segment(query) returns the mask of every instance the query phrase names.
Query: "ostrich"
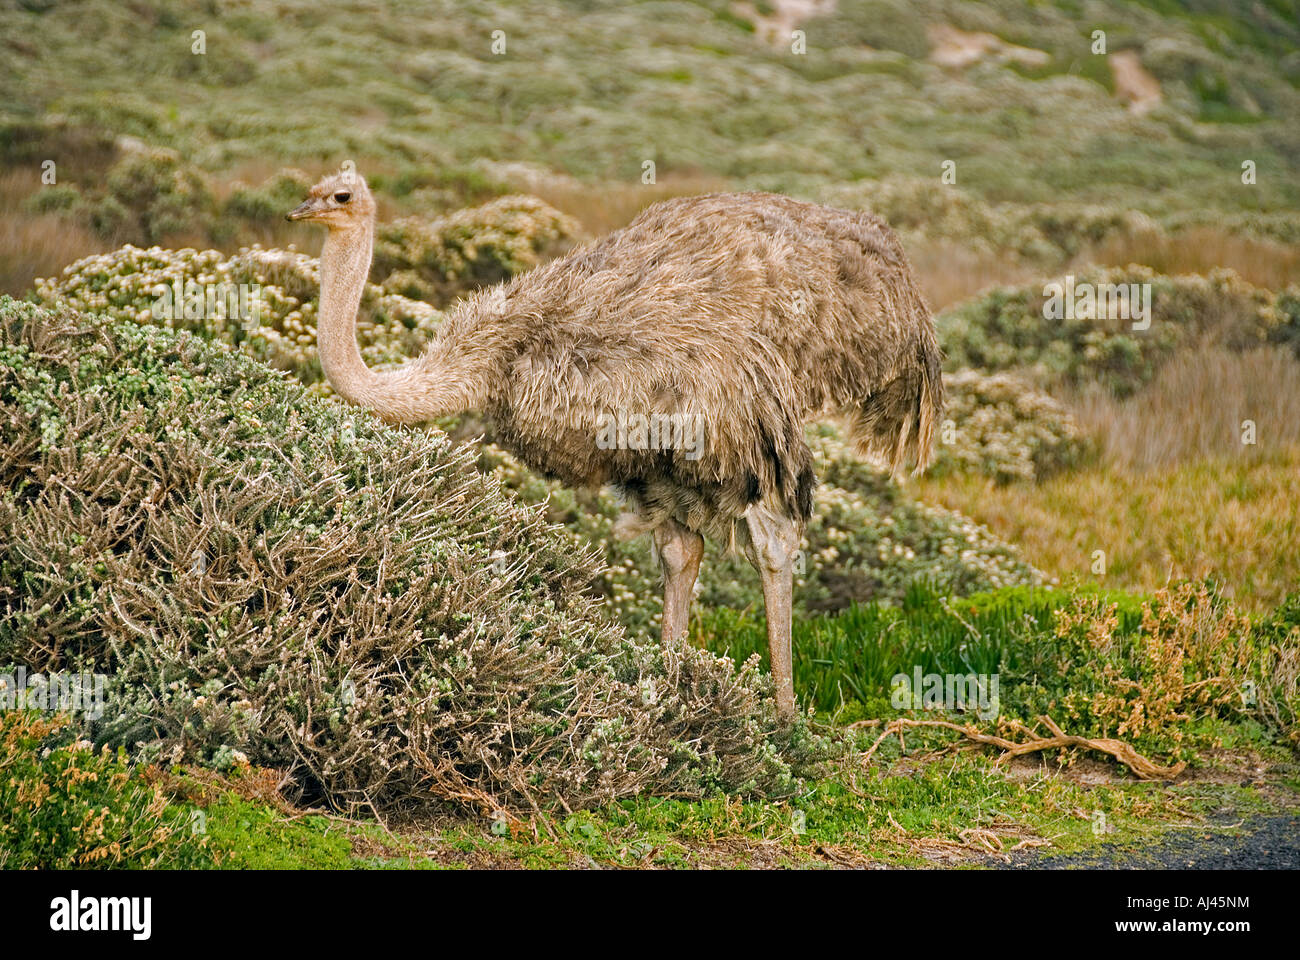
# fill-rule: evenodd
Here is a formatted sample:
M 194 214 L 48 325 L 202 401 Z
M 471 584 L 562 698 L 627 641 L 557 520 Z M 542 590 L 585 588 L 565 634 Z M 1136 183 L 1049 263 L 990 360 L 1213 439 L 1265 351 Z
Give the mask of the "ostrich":
M 706 536 L 749 557 L 761 579 L 778 716 L 795 716 L 791 642 L 792 570 L 811 507 L 815 479 L 803 424 L 824 415 L 845 415 L 859 451 L 898 470 L 910 458 L 923 470 L 942 405 L 941 358 L 932 319 L 896 236 L 879 218 L 762 193 L 716 194 L 656 202 L 620 231 L 502 284 L 483 290 L 453 306 L 424 354 L 390 370 L 368 369 L 355 340 L 356 313 L 371 264 L 376 206 L 362 176 L 347 171 L 324 177 L 286 218 L 325 225 L 317 335 L 322 371 L 339 396 L 393 423 L 412 424 L 471 410 L 493 422 L 495 438 L 528 466 L 571 487 L 617 486 L 629 507 L 615 527 L 623 538 L 650 532 L 665 582 L 661 637 L 670 642 L 685 633 Z

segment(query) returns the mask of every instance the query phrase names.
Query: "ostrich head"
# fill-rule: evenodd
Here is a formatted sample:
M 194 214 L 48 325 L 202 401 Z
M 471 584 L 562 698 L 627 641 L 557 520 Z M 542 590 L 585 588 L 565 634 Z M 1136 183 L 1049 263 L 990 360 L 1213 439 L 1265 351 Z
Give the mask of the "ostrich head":
M 305 201 L 286 215 L 286 219 L 292 221 L 309 221 L 323 224 L 331 230 L 347 230 L 367 224 L 375 215 L 375 205 L 364 179 L 357 173 L 345 170 L 339 173 L 327 175 L 312 187 Z

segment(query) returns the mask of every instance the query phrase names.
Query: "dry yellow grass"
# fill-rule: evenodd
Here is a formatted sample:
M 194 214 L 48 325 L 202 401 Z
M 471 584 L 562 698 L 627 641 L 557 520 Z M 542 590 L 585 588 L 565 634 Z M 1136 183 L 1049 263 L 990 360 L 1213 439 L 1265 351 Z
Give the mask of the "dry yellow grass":
M 1166 363 L 1149 386 L 1123 401 L 1102 390 L 1064 399 L 1085 431 L 1096 438 L 1101 455 L 1093 466 L 1044 481 L 1001 486 L 973 475 L 919 480 L 919 495 L 971 516 L 1023 550 L 1025 559 L 1067 582 L 1073 578 L 1147 592 L 1178 578 L 1213 576 L 1248 609 L 1264 610 L 1300 587 L 1300 363 L 1289 349 L 1277 346 L 1236 352 L 1216 343 L 1188 345 Z M 1097 550 L 1105 551 L 1105 575 L 1093 573 Z M 1244 420 L 1254 423 L 1254 444 L 1243 443 Z M 1223 330 L 1214 326 L 1211 336 L 1222 337 Z
M 1130 470 L 1102 464 L 1040 483 L 1001 486 L 980 477 L 921 478 L 914 486 L 922 499 L 964 512 L 1022 549 L 1025 559 L 1067 582 L 1075 578 L 1112 587 L 1150 591 L 1178 578 L 1212 576 L 1221 581 L 1227 593 L 1250 610 L 1267 610 L 1300 584 L 1300 444 L 1267 448 L 1248 456 L 1202 460 L 1165 469 Z M 1099 576 L 1092 572 L 1095 550 L 1105 551 L 1106 573 Z
M 694 175 L 663 176 L 656 184 L 612 182 L 589 184 L 563 178 L 530 184 L 527 191 L 559 210 L 577 219 L 591 237 L 598 237 L 625 226 L 650 204 L 675 197 L 726 191 L 733 188 L 722 178 Z
M 1162 467 L 1206 457 L 1240 458 L 1255 453 L 1244 440 L 1253 436 L 1255 450 L 1300 444 L 1300 364 L 1289 349 L 1278 347 L 1237 352 L 1218 346 L 1184 350 L 1167 363 L 1152 383 L 1137 395 L 1121 401 L 1097 391 L 1068 404 L 1084 429 L 1100 439 L 1107 461 L 1116 466 L 1129 468 Z
M 908 244 L 908 255 L 917 273 L 920 284 L 933 310 L 938 311 L 979 294 L 994 286 L 1019 286 L 1036 280 L 1051 272 L 1040 265 L 1026 265 L 1005 254 L 973 250 L 962 244 L 951 241 L 938 240 Z
M 56 214 L 35 215 L 26 208 L 27 201 L 41 188 L 38 169 L 15 169 L 0 175 L 0 292 L 20 296 L 30 289 L 35 278 L 55 273 L 68 263 L 105 248 L 102 242 L 91 233 Z
M 1218 267 L 1231 268 L 1250 283 L 1272 290 L 1280 290 L 1292 283 L 1300 282 L 1300 247 L 1226 231 L 1216 226 L 1191 227 L 1171 234 L 1115 234 L 1081 253 L 1072 263 L 1072 269 L 1087 263 L 1111 266 L 1141 263 L 1163 274 L 1207 273 Z

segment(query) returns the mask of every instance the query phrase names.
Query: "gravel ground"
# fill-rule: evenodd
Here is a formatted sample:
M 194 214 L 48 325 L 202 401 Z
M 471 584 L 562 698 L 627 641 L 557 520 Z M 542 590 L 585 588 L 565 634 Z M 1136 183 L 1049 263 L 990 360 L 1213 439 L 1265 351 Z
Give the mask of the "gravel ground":
M 1229 827 L 1237 821 L 1226 821 L 1195 829 L 1177 830 L 1139 846 L 1107 844 L 1083 853 L 1059 856 L 1034 850 L 1019 851 L 1007 868 L 1052 869 L 1300 869 L 1300 813 L 1246 817 L 1239 827 Z

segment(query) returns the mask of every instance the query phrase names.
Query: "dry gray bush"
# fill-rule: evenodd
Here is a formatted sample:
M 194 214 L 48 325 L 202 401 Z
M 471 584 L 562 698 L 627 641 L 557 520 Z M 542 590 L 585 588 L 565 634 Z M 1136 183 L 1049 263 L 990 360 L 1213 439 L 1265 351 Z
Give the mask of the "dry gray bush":
M 306 391 L 264 365 L 187 333 L 83 319 L 4 299 L 0 307 L 0 660 L 43 670 L 82 667 L 115 672 L 113 700 L 95 739 L 129 744 L 143 758 L 224 766 L 240 760 L 289 770 L 304 792 L 342 809 L 433 803 L 519 811 L 590 806 L 642 791 L 693 797 L 717 789 L 778 795 L 794 788 L 794 765 L 824 747 L 803 724 L 777 728 L 767 679 L 752 661 L 740 667 L 697 648 L 638 643 L 598 615 L 588 589 L 595 573 L 588 553 L 473 467 L 474 452 L 437 432 L 395 430 Z

